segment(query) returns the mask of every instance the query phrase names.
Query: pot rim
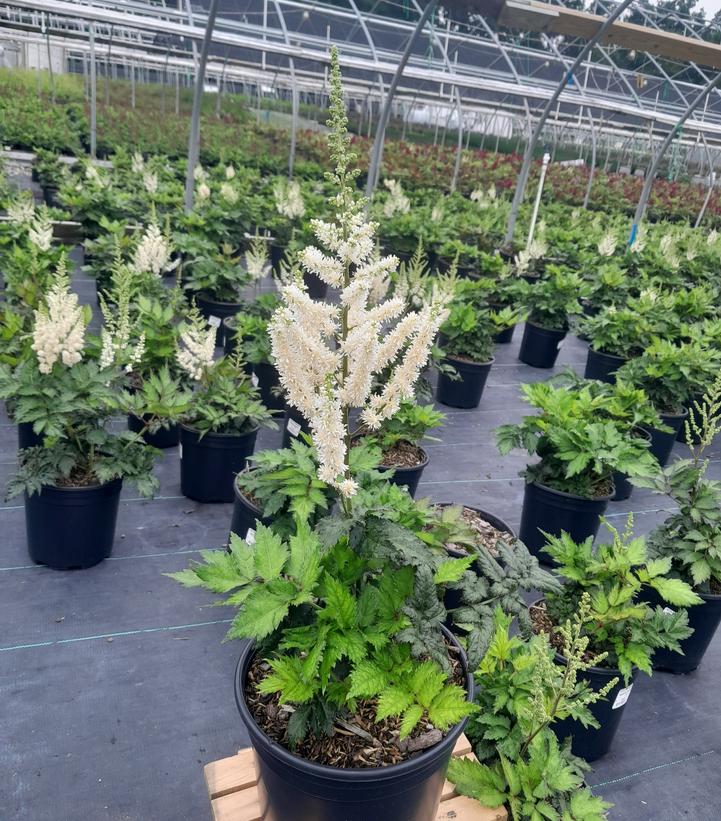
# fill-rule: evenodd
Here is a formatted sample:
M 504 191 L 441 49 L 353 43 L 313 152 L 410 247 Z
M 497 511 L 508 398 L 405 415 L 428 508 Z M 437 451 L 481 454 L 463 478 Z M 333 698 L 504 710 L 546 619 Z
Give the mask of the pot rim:
M 447 742 L 451 751 L 467 722 L 468 716 L 451 727 L 439 742 L 418 755 L 398 763 L 383 767 L 363 768 L 342 768 L 316 763 L 291 752 L 278 742 L 270 738 L 255 721 L 248 708 L 244 697 L 245 679 L 241 680 L 245 658 L 255 653 L 255 641 L 249 641 L 241 653 L 234 674 L 234 689 L 236 704 L 252 741 L 253 734 L 257 733 L 284 765 L 295 768 L 302 767 L 311 777 L 348 781 L 359 783 L 391 779 L 410 771 L 421 768 L 439 754 L 438 748 Z M 459 643 L 446 627 L 442 625 L 441 629 L 445 638 L 455 644 L 464 672 L 467 701 L 472 702 L 474 695 L 474 679 L 469 667 L 466 655 Z
M 474 366 L 478 367 L 491 366 L 495 361 L 495 356 L 484 362 L 478 362 L 474 360 L 459 358 L 458 356 L 444 353 L 443 358 L 447 360 L 452 360 L 461 364 L 461 365 Z
M 655 408 L 657 412 L 661 418 L 666 417 L 672 419 L 677 419 L 679 418 L 684 419 L 688 416 L 689 412 L 688 408 L 684 406 L 681 413 L 675 413 L 665 412 Z
M 629 361 L 629 358 L 614 354 L 608 353 L 604 351 L 596 349 L 591 344 L 589 347 L 589 353 L 592 353 L 596 355 L 625 362 Z
M 413 466 L 395 466 L 379 464 L 378 469 L 382 471 L 392 471 L 396 473 L 411 472 L 424 469 L 429 464 L 430 457 L 426 450 L 419 445 L 415 445 L 423 453 L 424 461 L 420 464 Z
M 569 326 L 564 329 L 555 329 L 547 328 L 529 319 L 525 319 L 525 325 L 529 325 L 534 328 L 547 333 L 554 334 L 558 334 L 567 335 L 569 331 Z
M 234 477 L 233 488 L 236 500 L 250 509 L 252 513 L 257 513 L 256 519 L 261 520 L 262 518 L 262 510 L 249 500 L 244 494 L 242 490 L 238 486 L 237 479 L 240 473 Z
M 526 480 L 525 483 L 526 487 L 530 486 L 534 486 L 547 491 L 553 494 L 572 499 L 593 502 L 597 502 L 610 501 L 615 494 L 615 487 L 610 494 L 600 497 L 584 497 L 558 490 L 536 481 L 530 481 Z
M 489 517 L 504 525 L 506 529 L 505 532 L 517 539 L 519 539 L 513 527 L 507 523 L 504 519 L 491 512 L 473 505 L 460 502 L 450 502 L 442 501 L 433 503 L 437 507 L 452 507 L 454 506 L 473 510 L 481 515 L 487 523 L 494 527 L 496 527 Z
M 209 431 L 205 432 L 202 438 L 204 439 L 209 436 L 241 439 L 259 431 L 261 425 L 256 425 L 253 429 L 241 434 L 233 433 L 234 434 L 220 433 Z M 200 434 L 200 431 L 188 424 L 180 422 L 179 427 L 183 430 L 196 434 Z
M 120 476 L 103 483 L 83 486 L 70 486 L 42 485 L 41 488 L 40 493 L 35 495 L 41 495 L 46 490 L 61 492 L 67 492 L 71 493 L 76 492 L 84 492 L 98 490 L 111 486 L 117 483 L 122 485 L 124 477 Z
M 196 299 L 201 299 L 209 305 L 223 306 L 224 307 L 235 306 L 239 309 L 243 306 L 243 301 L 230 302 L 222 301 L 214 299 L 207 294 L 209 292 L 201 291 L 196 293 Z

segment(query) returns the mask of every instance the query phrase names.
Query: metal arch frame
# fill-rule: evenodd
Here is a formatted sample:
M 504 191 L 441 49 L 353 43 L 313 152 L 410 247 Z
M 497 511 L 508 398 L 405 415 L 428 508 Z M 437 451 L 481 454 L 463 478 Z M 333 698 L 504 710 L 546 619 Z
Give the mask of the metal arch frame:
M 347 0 L 347 1 L 357 16 L 359 24 L 368 43 L 374 62 L 378 63 L 378 56 L 374 41 L 367 26 L 366 22 L 359 10 L 355 0 Z M 384 85 L 383 74 L 379 71 L 377 74 L 381 100 L 384 94 Z
M 646 176 L 640 198 L 635 211 L 628 242 L 629 246 L 635 241 L 639 226 L 644 216 L 648 200 L 654 181 L 656 172 L 663 156 L 677 133 L 699 104 L 709 93 L 721 83 L 721 72 L 711 79 L 689 104 L 675 126 L 666 136 L 652 162 Z
M 194 92 L 188 148 L 188 160 L 186 172 L 184 203 L 186 214 L 192 210 L 194 199 L 194 170 L 197 164 L 199 156 L 200 122 L 200 113 L 203 96 L 205 73 L 210 47 L 213 37 L 213 31 L 218 10 L 219 0 L 210 0 L 210 4 L 205 33 L 198 62 Z
M 291 139 L 289 152 L 288 173 L 288 178 L 292 180 L 293 176 L 296 146 L 298 121 L 299 117 L 299 104 L 298 89 L 296 81 L 294 57 L 288 54 L 288 62 L 292 86 L 291 92 L 292 106 L 291 133 Z M 285 19 L 279 0 L 272 0 L 281 27 L 282 35 L 289 49 L 291 49 L 291 45 Z
M 370 198 L 377 184 L 380 168 L 380 163 L 386 127 L 389 119 L 391 106 L 397 86 L 410 57 L 412 50 L 436 5 L 437 0 L 430 0 L 417 22 L 416 27 L 409 38 L 386 95 L 378 123 L 375 137 L 371 152 L 366 190 L 366 196 Z
M 698 215 L 694 224 L 694 228 L 698 228 L 700 225 L 703 218 L 714 189 L 716 174 L 713 166 L 713 162 L 708 145 L 704 136 L 699 132 L 703 143 L 709 165 L 709 181 L 708 190 Z
M 632 4 L 635 0 L 622 0 L 612 14 L 608 16 L 593 36 L 585 44 L 575 59 L 570 69 L 566 72 L 557 85 L 554 92 L 547 102 L 531 135 L 525 152 L 522 166 L 520 170 L 508 219 L 504 241 L 507 245 L 512 242 L 519 210 L 524 194 L 530 171 L 533 153 L 544 124 L 551 110 L 560 97 L 564 87 L 568 79 L 587 56 L 593 47 L 618 17 Z

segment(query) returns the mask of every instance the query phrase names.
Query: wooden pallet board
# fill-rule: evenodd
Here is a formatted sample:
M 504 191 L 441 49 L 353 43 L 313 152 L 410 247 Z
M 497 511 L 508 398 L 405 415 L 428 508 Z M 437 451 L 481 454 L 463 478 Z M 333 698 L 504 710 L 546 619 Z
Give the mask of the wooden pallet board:
M 259 804 L 253 748 L 240 750 L 236 755 L 207 764 L 204 771 L 206 784 L 211 803 L 213 821 L 262 821 Z M 493 809 L 483 807 L 476 801 L 456 794 L 453 784 L 446 780 L 435 821 L 507 821 L 507 813 L 503 808 Z M 471 745 L 463 734 L 456 743 L 453 756 L 474 758 Z

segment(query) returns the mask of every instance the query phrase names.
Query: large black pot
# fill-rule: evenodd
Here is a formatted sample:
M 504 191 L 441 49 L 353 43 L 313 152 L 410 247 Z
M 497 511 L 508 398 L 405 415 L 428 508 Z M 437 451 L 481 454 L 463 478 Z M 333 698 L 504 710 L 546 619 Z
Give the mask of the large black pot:
M 258 794 L 264 821 L 396 821 L 435 821 L 445 779 L 445 772 L 454 747 L 466 724 L 466 718 L 455 725 L 437 745 L 402 763 L 379 768 L 345 769 L 316 764 L 292 753 L 266 735 L 255 722 L 246 704 L 244 691 L 247 673 L 255 652 L 255 644 L 248 642 L 242 651 L 235 673 L 235 694 L 237 706 L 247 730 L 255 755 Z M 466 657 L 449 631 L 444 630 L 445 638 L 456 646 L 463 668 L 469 701 L 473 696 L 473 679 L 468 670 Z
M 180 436 L 181 492 L 187 497 L 200 502 L 232 502 L 234 498 L 235 475 L 245 468 L 247 459 L 253 452 L 258 431 L 258 427 L 243 435 L 207 433 L 201 438 L 198 431 L 185 425 L 180 426 Z
M 233 481 L 234 501 L 230 532 L 236 534 L 242 539 L 246 539 L 251 531 L 253 538 L 255 534 L 256 522 L 259 521 L 264 525 L 269 527 L 272 522 L 272 518 L 262 516 L 261 510 L 245 497 L 242 490 L 238 488 L 237 483 Z
M 461 379 L 452 379 L 444 373 L 439 374 L 436 393 L 437 401 L 447 406 L 466 409 L 476 408 L 480 402 L 487 379 L 494 359 L 484 363 L 478 363 L 459 359 L 450 355 L 445 357 L 445 361 L 453 366 L 459 375 Z
M 237 314 L 242 306 L 241 302 L 220 302 L 212 299 L 207 295 L 203 293 L 199 293 L 195 295 L 195 302 L 202 315 L 207 319 L 208 323 L 216 328 L 216 346 L 223 346 L 224 340 L 224 332 L 223 319 Z
M 661 647 L 655 651 L 653 657 L 653 669 L 675 673 L 688 673 L 696 670 L 711 642 L 721 621 L 721 595 L 707 594 L 700 593 L 704 603 L 687 607 L 688 624 L 694 631 L 691 636 L 678 642 L 682 649 L 683 655 Z M 654 604 L 664 605 L 654 591 L 651 591 Z
M 584 378 L 598 380 L 605 383 L 613 384 L 616 380 L 615 373 L 627 360 L 626 358 L 602 352 L 589 347 L 585 369 Z
M 36 434 L 34 431 L 32 422 L 18 423 L 18 449 L 20 450 L 43 445 L 44 440 L 43 436 Z
M 59 197 L 59 190 L 57 187 L 49 186 L 43 186 L 43 200 L 48 207 L 55 208 L 63 208 L 63 203 Z
M 526 483 L 519 535 L 520 540 L 526 545 L 531 554 L 537 557 L 541 563 L 550 564 L 552 559 L 540 551 L 546 545 L 546 540 L 541 531 L 556 536 L 566 531 L 576 543 L 580 542 L 591 536 L 596 537 L 600 524 L 600 518 L 605 511 L 612 494 L 594 500 L 563 492 L 534 482 Z
M 301 432 L 305 433 L 310 435 L 310 426 L 301 413 L 297 409 L 286 404 L 285 407 L 285 412 L 283 425 L 282 448 L 286 448 L 290 447 L 291 442 L 298 438 Z
M 387 467 L 382 465 L 378 468 L 380 472 L 387 473 L 392 471 L 392 475 L 387 476 L 389 482 L 398 486 L 407 488 L 409 494 L 414 497 L 423 472 L 429 461 L 429 457 L 426 451 L 421 448 L 423 455 L 423 462 L 419 465 L 411 467 Z
M 660 466 L 664 467 L 668 462 L 678 435 L 679 431 L 683 430 L 688 413 L 686 409 L 680 414 L 658 414 L 664 424 L 671 428 L 671 432 L 664 432 L 657 429 L 647 429 L 651 437 L 650 452 L 655 456 L 658 461 Z
M 543 328 L 527 320 L 525 326 L 521 346 L 519 352 L 519 360 L 531 366 L 539 368 L 552 368 L 555 364 L 560 348 L 560 344 L 566 335 L 567 330 L 556 330 Z
M 122 479 L 118 478 L 102 485 L 87 487 L 66 487 L 44 486 L 40 494 L 25 495 L 25 511 L 28 548 L 31 559 L 35 562 L 59 570 L 88 568 L 98 563 L 110 555 L 113 546 Z
M 598 729 L 591 727 L 584 727 L 581 722 L 569 717 L 551 725 L 557 737 L 561 741 L 570 736 L 572 737 L 572 750 L 573 754 L 591 763 L 606 754 L 610 749 L 619 725 L 636 676 L 635 667 L 632 676 L 631 682 L 626 688 L 621 674 L 618 670 L 593 667 L 579 675 L 579 680 L 587 680 L 594 691 L 598 691 L 614 678 L 619 679 L 604 699 L 590 705 L 589 709 L 600 725 Z M 561 663 L 567 662 L 563 656 L 556 654 L 556 662 Z
M 146 444 L 159 449 L 166 449 L 177 446 L 179 442 L 179 426 L 174 423 L 167 427 L 160 427 L 156 432 L 152 433 L 146 431 L 142 437 Z M 129 414 L 127 419 L 128 429 L 133 432 L 138 433 L 143 430 L 144 422 L 133 414 Z
M 317 276 L 316 274 L 306 271 L 303 276 L 304 282 L 306 286 L 309 297 L 315 300 L 323 300 L 326 296 L 328 288 L 328 284 Z
M 633 489 L 633 485 L 626 474 L 616 471 L 613 475 L 613 483 L 615 491 L 610 501 L 620 501 L 627 500 L 632 495 Z M 640 427 L 636 427 L 633 432 L 636 437 L 643 438 L 650 443 L 651 439 L 651 434 L 646 430 Z
M 494 340 L 496 344 L 510 344 L 512 341 L 516 326 L 515 324 L 500 332 L 495 336 Z
M 283 397 L 275 394 L 274 389 L 280 387 L 280 376 L 276 367 L 269 363 L 253 363 L 252 366 L 255 377 L 252 382 L 258 388 L 262 402 L 271 410 L 278 410 L 283 408 L 285 404 Z

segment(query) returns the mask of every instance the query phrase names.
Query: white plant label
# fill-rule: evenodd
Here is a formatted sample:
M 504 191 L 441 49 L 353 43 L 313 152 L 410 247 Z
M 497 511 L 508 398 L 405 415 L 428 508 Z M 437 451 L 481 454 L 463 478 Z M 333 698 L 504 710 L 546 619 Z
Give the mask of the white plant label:
M 245 540 L 248 545 L 251 545 L 255 543 L 256 532 L 254 528 L 249 528 L 246 534 Z
M 259 379 L 256 373 L 254 371 L 251 376 L 251 382 L 253 386 L 254 387 L 258 387 L 259 383 Z
M 207 320 L 209 325 L 213 327 L 218 328 L 221 324 L 221 318 L 213 315 L 211 315 Z
M 562 340 L 558 342 L 557 347 L 557 351 L 561 351 L 565 344 L 565 340 Z
M 667 606 L 663 608 L 663 613 L 667 614 L 668 615 L 674 615 L 675 611 L 671 608 Z
M 612 706 L 612 710 L 618 709 L 626 704 L 630 695 L 633 685 L 633 683 L 627 687 L 620 689 Z
M 301 430 L 301 425 L 293 419 L 288 419 L 287 426 L 288 433 L 294 437 L 298 436 Z
M 183 456 L 183 448 L 182 444 L 179 444 L 178 447 L 179 458 L 182 460 Z

